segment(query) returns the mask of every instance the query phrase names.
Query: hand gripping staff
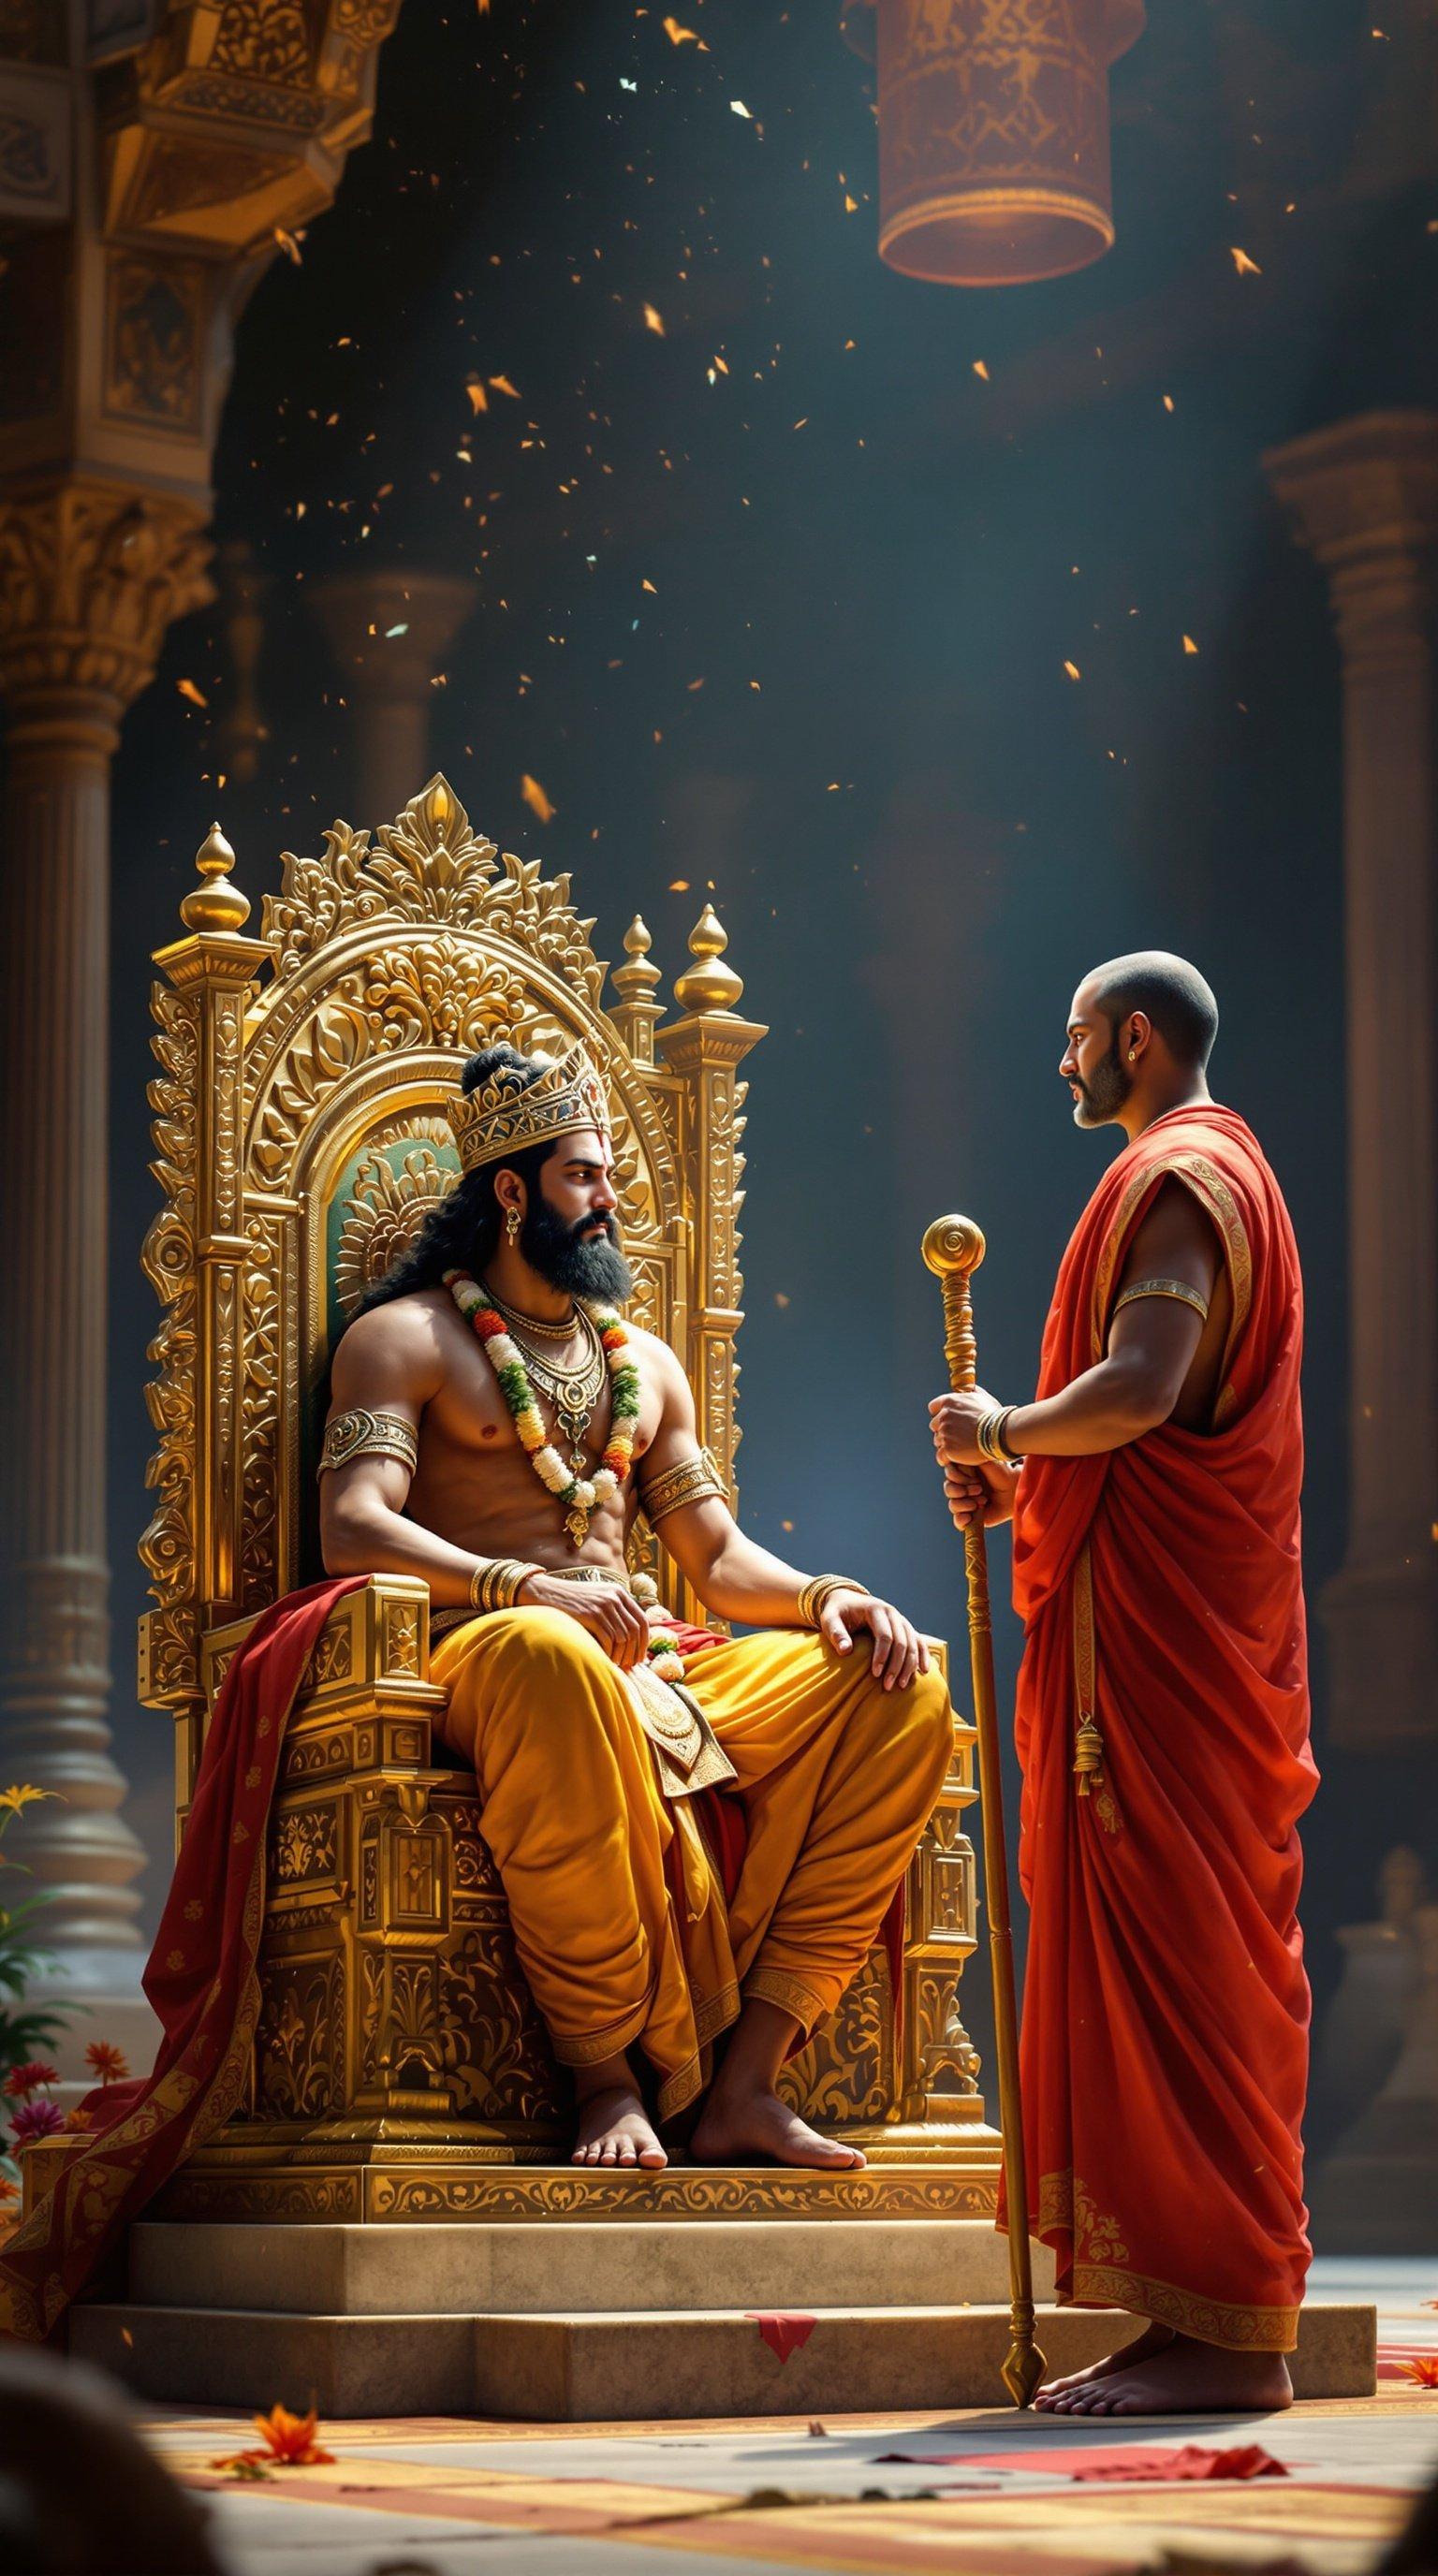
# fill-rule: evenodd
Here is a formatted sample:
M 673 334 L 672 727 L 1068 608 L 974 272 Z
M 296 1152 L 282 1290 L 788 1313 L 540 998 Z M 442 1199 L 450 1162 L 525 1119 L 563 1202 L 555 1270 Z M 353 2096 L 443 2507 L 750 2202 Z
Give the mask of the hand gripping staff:
M 1018 2063 L 1017 2020 L 985 1533 L 981 1516 L 964 1531 L 974 1717 L 977 1732 L 986 1900 L 988 1911 L 1003 2154 L 1009 2221 L 1008 2235 L 1013 2339 L 1001 2375 L 1018 2408 L 1028 2407 L 1044 2374 L 1045 2361 L 1034 2340 L 1035 2321 L 1028 2226 L 1028 2202 Z M 971 1392 L 978 1381 L 969 1284 L 985 1253 L 985 1237 L 973 1222 L 957 1214 L 936 1219 L 924 1235 L 921 1254 L 940 1281 L 944 1303 L 945 1353 L 952 1390 Z

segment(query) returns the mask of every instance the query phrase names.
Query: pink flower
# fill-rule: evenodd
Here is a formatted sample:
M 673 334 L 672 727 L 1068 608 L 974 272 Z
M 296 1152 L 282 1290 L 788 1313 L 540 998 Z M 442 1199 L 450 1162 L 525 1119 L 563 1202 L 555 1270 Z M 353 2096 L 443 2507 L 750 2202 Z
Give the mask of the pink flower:
M 13 2114 L 11 2124 L 13 2137 L 17 2146 L 27 2145 L 39 2139 L 62 2132 L 65 2126 L 64 2114 L 54 2101 L 42 2098 L 24 2101 Z
M 59 2082 L 58 2070 L 47 2061 L 30 2061 L 16 2066 L 10 2072 L 2 2089 L 7 2097 L 24 2099 L 41 2087 Z

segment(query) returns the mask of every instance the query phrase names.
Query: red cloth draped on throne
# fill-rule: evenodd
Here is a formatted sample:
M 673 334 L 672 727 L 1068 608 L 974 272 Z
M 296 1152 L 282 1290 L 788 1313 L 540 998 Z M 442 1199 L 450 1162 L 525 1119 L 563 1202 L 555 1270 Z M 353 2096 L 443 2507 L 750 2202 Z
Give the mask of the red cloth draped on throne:
M 1300 1552 L 1302 1291 L 1296 1249 L 1280 1191 L 1251 1132 L 1235 1113 L 1208 1102 L 1161 1117 L 1121 1155 L 1099 1184 L 1067 1248 L 1045 1333 L 1038 1395 L 1055 1393 L 1101 1359 L 1133 1229 L 1166 1179 L 1190 1189 L 1215 1224 L 1233 1299 L 1233 1322 L 1210 1433 L 1167 1425 L 1101 1457 L 1032 1459 L 1020 1477 L 1014 1536 L 1015 1602 L 1028 1632 L 1018 1691 L 1017 1741 L 1024 1772 L 1020 1873 L 1032 1915 L 1021 2038 L 1031 2226 L 1056 2251 L 1060 2300 L 1125 2308 L 1231 2350 L 1291 2350 L 1309 2255 L 1300 2140 L 1310 2005 L 1296 1913 L 1301 1867 L 1296 1822 L 1313 1795 Z M 1103 1774 L 1090 1796 L 1077 1795 L 1075 1733 L 1087 1715 L 1103 1737 Z
M 49 2339 L 125 2223 L 139 2215 L 184 2158 L 230 2118 L 247 2088 L 260 2001 L 257 1968 L 265 1900 L 267 1825 L 288 1719 L 313 1648 L 331 1610 L 364 1579 L 348 1576 L 297 1591 L 263 1613 L 225 1678 L 207 1734 L 175 1872 L 143 1983 L 164 2032 L 151 2076 L 91 2092 L 83 2106 L 97 2124 L 86 2145 L 69 2155 L 53 2189 L 0 2250 L 0 2333 L 34 2341 Z

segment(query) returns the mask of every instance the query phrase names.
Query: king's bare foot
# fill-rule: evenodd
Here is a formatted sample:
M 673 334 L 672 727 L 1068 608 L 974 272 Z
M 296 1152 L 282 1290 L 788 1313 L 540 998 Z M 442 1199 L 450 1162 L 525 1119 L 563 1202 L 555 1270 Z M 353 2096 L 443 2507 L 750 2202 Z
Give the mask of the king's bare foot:
M 825 2139 L 768 2089 L 727 2095 L 716 2086 L 693 2133 L 690 2151 L 696 2164 L 723 2165 L 762 2157 L 782 2164 L 824 2170 L 857 2170 L 866 2160 L 859 2150 Z
M 1088 2418 L 1226 2413 L 1263 2414 L 1282 2411 L 1293 2403 L 1292 2382 L 1282 2354 L 1238 2354 L 1177 2334 L 1165 2348 L 1117 2374 L 1071 2390 L 1047 2411 Z
M 1151 2323 L 1140 2335 L 1087 2369 L 1062 2376 L 1043 2383 L 1034 2402 L 1037 2411 L 1069 2411 L 1059 2401 L 1075 2390 L 1115 2377 L 1167 2347 L 1173 2341 L 1173 2330 Z
M 636 2090 L 622 2083 L 595 2089 L 579 2101 L 578 2136 L 571 2160 L 575 2165 L 638 2168 L 650 2171 L 663 2170 L 668 2160 Z

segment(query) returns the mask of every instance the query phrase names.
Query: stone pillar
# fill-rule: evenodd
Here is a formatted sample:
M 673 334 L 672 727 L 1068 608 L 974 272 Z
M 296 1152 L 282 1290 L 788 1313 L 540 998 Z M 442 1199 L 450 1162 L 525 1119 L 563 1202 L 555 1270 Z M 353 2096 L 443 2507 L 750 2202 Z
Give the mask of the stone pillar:
M 363 569 L 339 574 L 315 586 L 311 594 L 338 661 L 355 723 L 356 812 L 371 829 L 400 812 L 430 774 L 429 735 L 435 693 L 431 684 L 450 645 L 478 598 L 478 584 L 471 578 L 410 570 Z
M 9 709 L 0 916 L 6 999 L 0 1017 L 0 1115 L 8 1213 L 0 1282 L 0 1344 L 12 1400 L 0 1454 L 0 1551 L 5 1571 L 0 1635 L 0 1784 L 17 1778 L 55 1793 L 26 1814 L 22 1856 L 48 1900 L 43 1939 L 67 1971 L 61 1993 L 143 2063 L 154 2021 L 139 1992 L 136 1877 L 145 1855 L 118 1812 L 126 1786 L 111 1757 L 105 1525 L 109 947 L 109 771 L 125 708 L 148 681 L 170 619 L 207 596 L 200 515 L 189 506 L 89 480 L 45 483 L 0 505 L 0 688 Z
M 148 681 L 169 622 L 210 595 L 205 568 L 211 460 L 229 376 L 234 318 L 288 230 L 322 213 L 371 121 L 378 56 L 400 0 L 310 0 L 305 9 L 257 10 L 254 0 L 127 0 L 122 8 L 38 0 L 0 13 L 0 688 L 9 722 L 0 927 L 1 1354 L 8 1401 L 0 1428 L 0 1785 L 16 1775 L 57 1794 L 27 1809 L 6 1841 L 49 1899 L 39 1937 L 68 1971 L 48 1992 L 74 2013 L 59 2063 L 75 2079 L 86 2038 L 117 2040 L 143 2068 L 155 2025 L 139 1993 L 138 1844 L 118 1815 L 125 1785 L 109 1753 L 105 1522 L 109 766 L 125 710 Z
M 1342 661 L 1346 913 L 1350 1513 L 1346 1561 L 1321 1603 L 1330 1642 L 1334 1741 L 1353 1749 L 1384 1750 L 1438 1743 L 1438 750 L 1435 745 L 1434 584 L 1438 513 L 1438 415 L 1402 412 L 1359 416 L 1291 443 L 1265 459 L 1272 486 L 1327 575 Z

